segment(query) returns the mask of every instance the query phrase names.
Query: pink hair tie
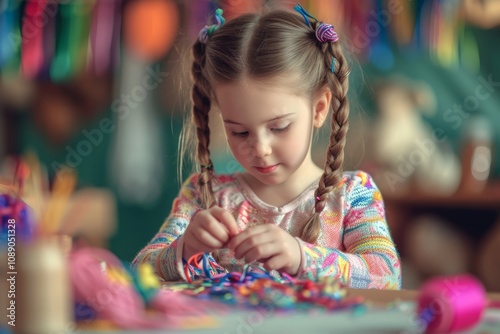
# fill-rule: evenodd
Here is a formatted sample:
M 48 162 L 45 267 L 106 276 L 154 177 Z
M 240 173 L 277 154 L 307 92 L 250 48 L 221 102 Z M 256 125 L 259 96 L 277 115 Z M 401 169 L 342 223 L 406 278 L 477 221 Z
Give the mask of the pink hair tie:
M 339 38 L 332 25 L 325 23 L 320 23 L 317 27 L 315 31 L 315 34 L 318 41 L 322 43 L 329 42 L 337 42 Z

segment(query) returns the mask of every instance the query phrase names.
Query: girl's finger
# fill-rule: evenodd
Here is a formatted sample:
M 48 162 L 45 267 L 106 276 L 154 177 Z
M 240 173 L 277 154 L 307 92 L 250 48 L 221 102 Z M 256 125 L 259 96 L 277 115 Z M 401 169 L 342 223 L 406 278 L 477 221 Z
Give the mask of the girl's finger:
M 211 249 L 217 249 L 222 247 L 223 246 L 223 242 L 222 242 L 215 237 L 209 232 L 204 229 L 200 229 L 197 233 L 193 233 L 193 234 L 196 238 L 202 245 Z
M 263 258 L 268 258 L 273 256 L 279 253 L 279 250 L 274 243 L 270 242 L 262 244 L 261 244 L 248 250 L 246 253 L 242 254 L 242 258 L 246 259 L 245 260 L 245 263 L 249 263 Z
M 201 223 L 201 227 L 206 231 L 207 231 L 215 238 L 223 244 L 227 242 L 229 239 L 229 235 L 227 230 L 224 225 L 219 222 L 216 218 L 211 215 L 208 215 L 206 220 Z
M 238 259 L 242 258 L 247 252 L 251 249 L 270 242 L 274 241 L 274 236 L 270 234 L 266 233 L 259 233 L 251 236 L 243 240 L 234 250 L 235 257 Z
M 241 232 L 237 235 L 231 239 L 231 240 L 227 245 L 229 249 L 234 249 L 236 248 L 247 239 L 256 235 L 263 233 L 268 230 L 267 225 L 258 225 L 260 226 L 256 226 L 249 228 L 248 228 Z
M 278 253 L 278 254 L 267 259 L 263 261 L 263 265 L 265 269 L 270 270 L 280 270 L 287 266 L 288 264 L 288 260 L 284 254 L 282 254 Z
M 211 214 L 226 228 L 230 236 L 234 236 L 238 234 L 239 232 L 238 223 L 237 225 L 236 221 L 229 211 L 219 207 L 213 207 L 211 210 Z

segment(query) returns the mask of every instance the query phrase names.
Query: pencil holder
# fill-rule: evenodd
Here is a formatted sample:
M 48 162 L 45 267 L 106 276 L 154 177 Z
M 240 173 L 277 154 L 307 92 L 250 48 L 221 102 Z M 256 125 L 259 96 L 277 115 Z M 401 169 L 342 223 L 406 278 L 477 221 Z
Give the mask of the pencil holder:
M 68 269 L 64 247 L 65 241 L 59 236 L 48 236 L 33 239 L 29 242 L 20 244 L 18 249 L 16 282 L 17 286 L 15 303 L 17 308 L 16 315 L 16 325 L 13 329 L 15 333 L 31 334 L 60 333 L 71 333 L 74 328 L 72 302 Z
M 0 280 L 2 283 L 0 285 L 0 333 L 3 328 L 8 329 L 13 329 L 17 324 L 17 303 L 18 295 L 16 295 L 19 291 L 17 284 L 17 251 L 19 243 L 24 242 L 28 242 L 32 239 L 34 230 L 34 214 L 30 207 L 11 189 L 0 184 Z

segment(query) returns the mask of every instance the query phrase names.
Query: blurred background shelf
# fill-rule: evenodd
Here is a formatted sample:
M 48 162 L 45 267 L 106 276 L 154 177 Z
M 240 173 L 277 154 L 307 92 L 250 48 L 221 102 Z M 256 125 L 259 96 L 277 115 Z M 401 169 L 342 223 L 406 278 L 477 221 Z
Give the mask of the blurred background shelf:
M 383 193 L 386 206 L 391 208 L 404 206 L 409 207 L 449 208 L 471 208 L 500 210 L 500 183 L 496 182 L 489 183 L 482 192 L 475 193 L 464 191 L 459 191 L 450 196 L 444 195 L 439 195 L 431 193 L 426 193 L 419 191 L 415 191 L 409 194 L 403 195 L 394 195 L 390 192 Z
M 460 191 L 450 196 L 442 196 L 415 191 L 404 195 L 393 196 L 389 191 L 385 196 L 386 217 L 403 260 L 403 287 L 408 288 L 416 288 L 426 279 L 435 275 L 451 275 L 463 272 L 468 272 L 479 276 L 491 291 L 500 291 L 500 263 L 497 258 L 500 253 L 500 185 L 496 182 L 490 182 L 481 192 L 475 193 Z

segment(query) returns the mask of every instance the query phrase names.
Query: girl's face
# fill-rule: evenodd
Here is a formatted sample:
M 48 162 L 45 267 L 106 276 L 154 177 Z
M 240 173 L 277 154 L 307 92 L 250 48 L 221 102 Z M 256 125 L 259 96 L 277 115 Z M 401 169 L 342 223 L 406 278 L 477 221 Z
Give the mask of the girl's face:
M 233 155 L 254 181 L 267 185 L 278 185 L 287 182 L 294 182 L 311 178 L 311 183 L 318 175 L 318 168 L 312 161 L 310 151 L 313 126 L 320 127 L 328 112 L 329 102 L 324 97 L 313 101 L 305 97 L 296 95 L 285 84 L 269 85 L 262 82 L 248 79 L 241 82 L 215 86 L 215 92 L 225 129 L 227 140 Z

